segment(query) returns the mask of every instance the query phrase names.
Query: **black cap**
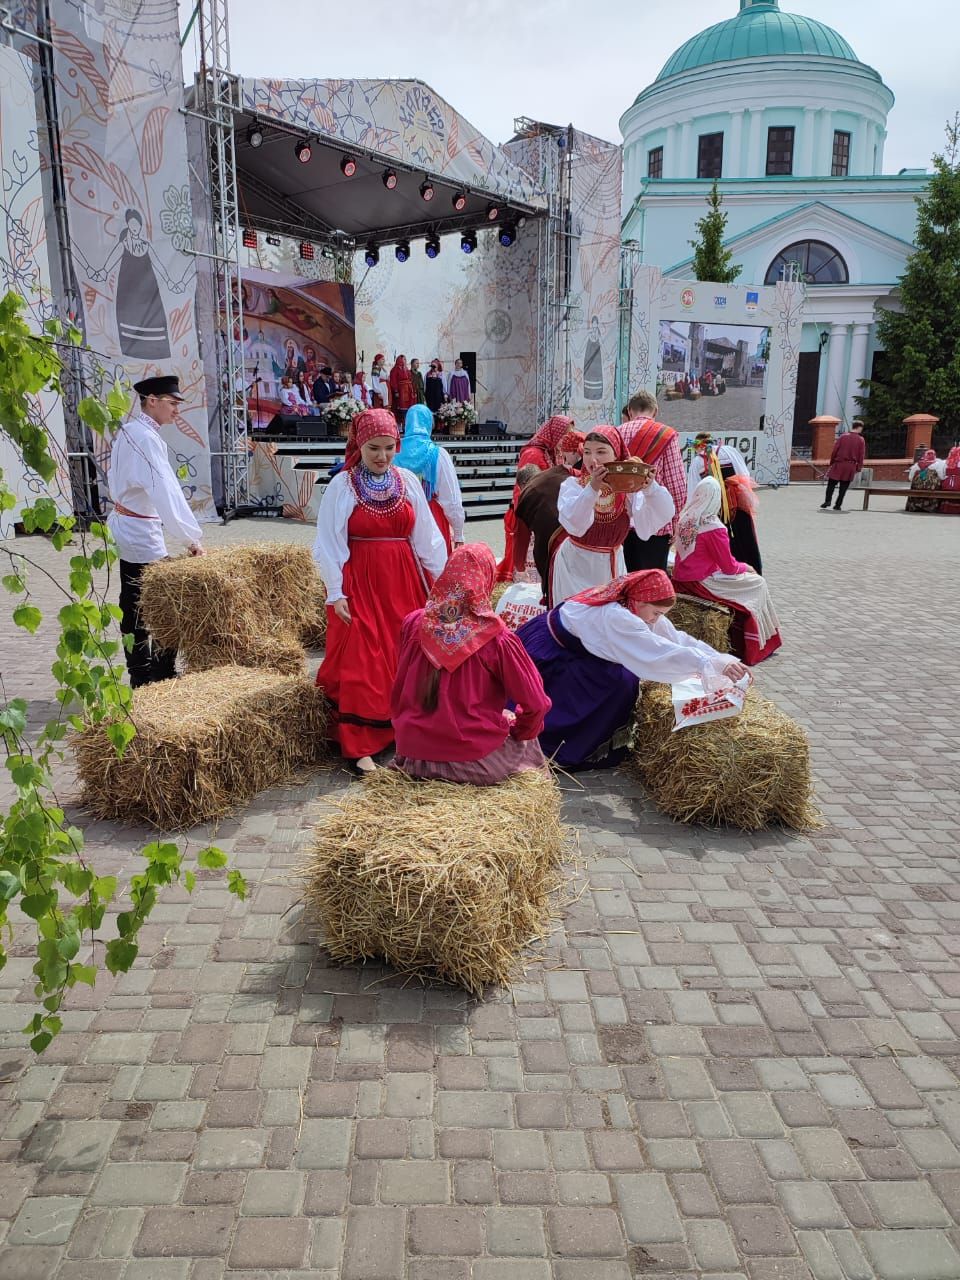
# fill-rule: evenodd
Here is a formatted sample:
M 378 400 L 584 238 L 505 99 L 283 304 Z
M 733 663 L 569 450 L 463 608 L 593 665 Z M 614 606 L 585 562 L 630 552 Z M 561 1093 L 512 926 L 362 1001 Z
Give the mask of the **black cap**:
M 180 392 L 178 376 L 157 376 L 141 380 L 134 384 L 134 390 L 142 398 L 152 395 L 157 396 L 172 396 L 179 400 L 185 399 Z

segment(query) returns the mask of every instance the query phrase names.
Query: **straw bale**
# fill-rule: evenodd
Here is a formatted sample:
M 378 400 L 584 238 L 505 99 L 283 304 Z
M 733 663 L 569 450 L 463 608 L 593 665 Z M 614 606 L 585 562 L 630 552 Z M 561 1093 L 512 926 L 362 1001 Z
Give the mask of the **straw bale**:
M 302 546 L 281 542 L 220 547 L 201 557 L 185 557 L 150 564 L 144 574 L 140 603 L 146 627 L 163 648 L 179 649 L 189 670 L 197 671 L 230 664 L 258 667 L 270 662 L 283 671 L 303 670 L 305 657 L 300 640 L 305 629 L 315 623 L 318 598 L 323 589 L 308 549 Z
M 324 585 L 318 574 L 315 573 L 308 594 L 309 616 L 300 629 L 300 641 L 309 649 L 321 649 L 325 647 L 327 631 L 326 592 Z
M 223 666 L 146 686 L 134 692 L 130 717 L 138 731 L 119 760 L 101 725 L 89 725 L 73 739 L 84 804 L 99 817 L 146 822 L 170 831 L 221 816 L 265 788 L 278 784 L 298 768 L 322 759 L 326 752 L 326 704 L 313 683 L 302 675 L 293 676 L 239 666 Z
M 677 821 L 710 825 L 728 825 L 751 831 L 776 823 L 800 830 L 820 826 L 810 777 L 808 740 L 803 730 L 770 701 L 751 689 L 739 716 L 710 724 L 690 726 L 673 733 L 675 721 L 670 685 L 646 684 L 642 689 L 638 710 L 634 762 L 657 807 Z
M 669 619 L 676 629 L 685 632 L 722 653 L 731 653 L 730 630 L 734 612 L 725 606 L 684 594 L 678 594 Z
M 353 962 L 381 956 L 401 970 L 448 981 L 479 994 L 487 983 L 507 983 L 525 945 L 548 934 L 553 893 L 561 884 L 565 833 L 560 822 L 560 790 L 547 772 L 529 770 L 494 788 L 420 782 L 392 770 L 380 770 L 348 793 L 316 827 L 314 844 L 302 874 L 305 901 L 322 926 L 324 946 L 336 960 Z
M 506 582 L 499 582 L 493 588 L 491 594 L 491 606 L 495 609 L 501 598 L 511 584 Z

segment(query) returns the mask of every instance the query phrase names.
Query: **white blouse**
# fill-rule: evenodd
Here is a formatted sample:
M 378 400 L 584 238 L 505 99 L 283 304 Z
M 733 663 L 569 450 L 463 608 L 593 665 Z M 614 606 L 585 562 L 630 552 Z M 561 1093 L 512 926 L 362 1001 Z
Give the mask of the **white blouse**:
M 710 667 L 712 675 L 736 660 L 732 655 L 719 653 L 708 645 L 675 628 L 666 616 L 661 616 L 651 627 L 619 603 L 593 606 L 568 600 L 559 607 L 562 625 L 594 656 L 622 665 L 642 680 L 672 683 L 703 675 Z
M 202 531 L 186 499 L 179 480 L 170 462 L 167 447 L 154 420 L 143 411 L 117 429 L 113 438 L 108 476 L 110 500 L 136 512 L 137 516 L 125 516 L 111 510 L 107 522 L 115 538 L 121 560 L 138 564 L 151 563 L 167 556 L 164 531 L 185 544 L 200 543 Z
M 653 480 L 646 489 L 626 496 L 632 527 L 641 539 L 648 539 L 672 519 L 675 513 L 674 501 L 668 490 Z M 589 484 L 581 485 L 577 478 L 570 476 L 561 484 L 558 495 L 558 519 L 563 528 L 574 537 L 583 537 L 593 524 L 596 504 L 600 494 Z
M 946 460 L 938 459 L 932 463 L 928 469 L 932 471 L 937 475 L 941 482 L 945 479 L 946 473 Z M 911 465 L 908 474 L 908 478 L 912 482 L 920 470 L 919 464 L 915 463 Z
M 438 460 L 437 473 L 436 498 L 450 524 L 452 540 L 459 543 L 463 541 L 465 515 L 459 483 L 454 463 L 448 451 L 441 446 Z
M 739 449 L 724 445 L 717 447 L 718 460 L 722 466 L 727 465 L 732 466 L 736 474 L 750 477 L 750 473 L 744 458 Z M 687 502 L 691 498 L 696 487 L 705 474 L 705 468 L 703 456 L 694 452 L 688 471 L 687 484 Z
M 329 605 L 345 597 L 343 590 L 343 568 L 349 558 L 348 521 L 358 502 L 350 481 L 349 473 L 345 468 L 329 482 L 321 498 L 317 520 L 317 531 L 313 549 L 313 558 L 326 588 Z M 447 561 L 446 546 L 430 510 L 418 478 L 404 468 L 396 468 L 404 482 L 406 496 L 414 508 L 415 522 L 410 541 L 414 553 L 426 571 L 434 577 L 438 576 Z

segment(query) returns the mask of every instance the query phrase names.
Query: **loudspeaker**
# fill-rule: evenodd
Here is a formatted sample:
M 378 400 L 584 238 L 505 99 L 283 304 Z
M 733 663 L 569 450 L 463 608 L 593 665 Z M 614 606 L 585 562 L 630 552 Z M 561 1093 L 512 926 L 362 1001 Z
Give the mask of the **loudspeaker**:
M 464 368 L 469 374 L 472 392 L 476 395 L 477 387 L 477 357 L 475 351 L 460 351 L 459 357 L 463 364 Z
M 267 425 L 266 432 L 270 434 L 286 435 L 297 436 L 299 424 L 305 420 L 296 414 L 287 414 L 282 412 L 275 415 Z

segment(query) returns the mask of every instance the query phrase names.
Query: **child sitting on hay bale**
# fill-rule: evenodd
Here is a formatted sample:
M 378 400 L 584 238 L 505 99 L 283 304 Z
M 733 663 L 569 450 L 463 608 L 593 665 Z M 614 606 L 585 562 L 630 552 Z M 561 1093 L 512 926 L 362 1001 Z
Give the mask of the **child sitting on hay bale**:
M 550 705 L 539 674 L 517 638 L 491 609 L 491 592 L 498 568 L 492 551 L 484 544 L 469 544 L 454 551 L 432 589 L 425 608 L 409 614 L 402 627 L 397 675 L 392 694 L 392 715 L 397 751 L 395 767 L 414 778 L 486 785 L 501 783 L 517 772 L 546 766 L 537 738 Z M 508 719 L 507 703 L 515 704 L 517 712 Z
M 603 587 L 590 588 L 521 627 L 517 635 L 539 670 L 552 703 L 540 741 L 545 753 L 567 770 L 611 767 L 623 761 L 634 731 L 633 716 L 641 679 L 671 682 L 697 677 L 722 675 L 731 681 L 739 680 L 748 670 L 739 662 L 674 628 L 666 616 L 676 600 L 670 580 L 661 570 L 645 570 L 623 576 Z

